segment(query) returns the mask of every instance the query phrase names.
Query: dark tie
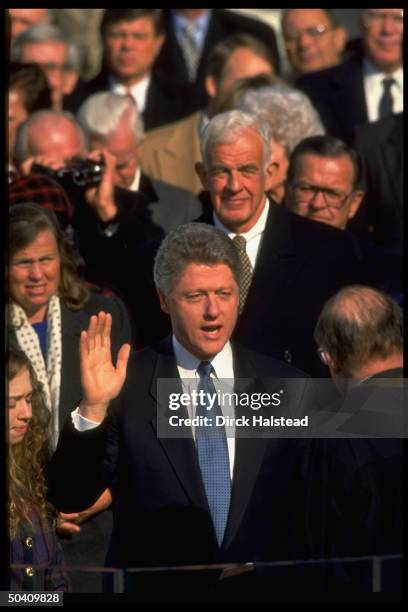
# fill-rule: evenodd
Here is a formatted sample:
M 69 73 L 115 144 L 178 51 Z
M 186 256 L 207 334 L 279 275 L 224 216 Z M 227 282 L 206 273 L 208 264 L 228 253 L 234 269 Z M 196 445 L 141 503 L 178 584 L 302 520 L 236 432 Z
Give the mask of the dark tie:
M 198 26 L 193 22 L 188 22 L 182 31 L 181 38 L 181 46 L 188 71 L 190 82 L 195 80 L 200 54 L 200 50 L 196 42 L 195 33 Z
M 211 419 L 211 426 L 197 426 L 195 430 L 196 442 L 200 467 L 210 510 L 219 546 L 221 547 L 227 522 L 229 510 L 231 493 L 231 485 L 228 450 L 225 427 L 216 426 L 216 416 L 222 416 L 221 408 L 216 400 L 211 410 L 206 410 L 210 403 L 205 401 L 198 404 L 196 416 L 205 416 Z M 198 388 L 198 392 L 202 391 L 206 394 L 215 395 L 216 391 L 210 375 L 213 370 L 212 366 L 209 362 L 205 361 L 200 363 L 197 369 L 200 378 Z
M 394 78 L 384 78 L 382 81 L 383 89 L 383 93 L 379 103 L 379 117 L 380 119 L 389 115 L 393 114 L 393 106 L 394 100 L 391 91 L 392 85 L 396 82 Z
M 237 235 L 232 239 L 238 251 L 239 256 L 241 264 L 242 276 L 241 278 L 240 295 L 239 314 L 241 314 L 244 308 L 247 297 L 251 283 L 252 279 L 252 268 L 251 263 L 249 257 L 246 252 L 246 240 L 242 235 Z

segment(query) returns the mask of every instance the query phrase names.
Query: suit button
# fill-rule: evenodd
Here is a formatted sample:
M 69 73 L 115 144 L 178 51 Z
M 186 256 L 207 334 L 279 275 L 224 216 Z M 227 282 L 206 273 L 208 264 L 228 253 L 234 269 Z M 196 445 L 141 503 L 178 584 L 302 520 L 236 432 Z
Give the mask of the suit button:
M 32 577 L 33 577 L 35 572 L 34 573 L 34 568 L 30 567 L 27 567 L 25 571 L 27 576 Z
M 33 546 L 33 541 L 32 537 L 27 537 L 25 541 L 25 543 L 28 548 L 32 548 Z
M 292 361 L 292 355 L 290 351 L 289 350 L 285 350 L 284 353 L 284 361 L 288 362 L 286 363 L 291 363 Z

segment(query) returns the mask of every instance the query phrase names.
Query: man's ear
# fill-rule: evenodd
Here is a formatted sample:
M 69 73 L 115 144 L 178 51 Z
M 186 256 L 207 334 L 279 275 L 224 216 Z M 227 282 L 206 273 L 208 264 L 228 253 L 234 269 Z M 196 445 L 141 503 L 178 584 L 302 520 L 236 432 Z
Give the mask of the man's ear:
M 203 162 L 196 162 L 195 165 L 195 170 L 198 176 L 199 177 L 204 190 L 209 190 L 207 186 L 207 180 L 208 174 Z
M 279 164 L 274 161 L 270 161 L 266 169 L 265 176 L 265 192 L 271 191 L 275 186 L 276 177 L 278 173 L 279 169 Z
M 213 76 L 209 75 L 205 78 L 205 88 L 207 93 L 210 98 L 215 98 L 217 94 L 217 87 L 216 82 Z
M 334 29 L 333 35 L 334 33 L 334 44 L 337 51 L 340 57 L 345 47 L 347 38 L 347 34 L 344 28 L 339 26 Z M 340 60 L 341 62 L 341 57 Z
M 164 312 L 169 315 L 168 298 L 160 288 L 156 287 L 156 290 L 159 298 L 160 306 L 163 312 Z
M 348 219 L 352 219 L 355 215 L 357 212 L 364 197 L 365 193 L 361 190 L 357 190 L 354 194 L 349 208 L 348 215 Z

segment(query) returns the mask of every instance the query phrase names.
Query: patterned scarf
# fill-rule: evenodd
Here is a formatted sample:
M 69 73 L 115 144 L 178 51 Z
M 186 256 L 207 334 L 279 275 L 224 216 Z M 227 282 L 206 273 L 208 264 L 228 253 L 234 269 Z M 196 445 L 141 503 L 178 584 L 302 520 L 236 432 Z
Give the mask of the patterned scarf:
M 49 435 L 52 449 L 56 448 L 59 432 L 59 404 L 61 379 L 62 345 L 61 309 L 59 296 L 53 295 L 49 301 L 46 319 L 47 323 L 46 344 L 46 364 L 41 350 L 39 338 L 35 330 L 29 322 L 23 309 L 12 300 L 10 307 L 10 322 L 15 332 L 18 344 L 29 359 L 35 371 L 37 378 L 41 383 L 47 407 L 51 414 Z

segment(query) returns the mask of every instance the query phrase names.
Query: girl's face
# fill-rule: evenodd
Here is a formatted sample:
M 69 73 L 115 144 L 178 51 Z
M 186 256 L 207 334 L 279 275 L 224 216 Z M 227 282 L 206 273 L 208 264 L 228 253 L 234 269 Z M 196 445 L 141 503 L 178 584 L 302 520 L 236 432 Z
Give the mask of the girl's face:
M 24 368 L 9 382 L 8 397 L 8 409 L 9 443 L 12 445 L 21 443 L 28 430 L 29 424 L 32 417 L 32 408 L 31 401 L 33 390 L 28 369 Z

